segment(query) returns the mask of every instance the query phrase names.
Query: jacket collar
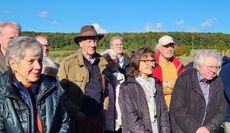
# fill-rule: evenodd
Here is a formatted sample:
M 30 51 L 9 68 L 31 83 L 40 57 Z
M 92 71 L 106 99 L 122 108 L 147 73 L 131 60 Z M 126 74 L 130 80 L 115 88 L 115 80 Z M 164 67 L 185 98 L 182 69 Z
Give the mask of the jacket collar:
M 13 75 L 11 69 L 3 73 L 0 77 L 0 82 L 1 80 L 0 85 L 0 94 L 7 97 L 13 97 L 17 99 L 19 99 L 20 98 L 18 94 L 18 93 L 14 87 L 12 80 L 13 82 Z
M 1 75 L 0 80 L 1 81 L 0 84 L 0 94 L 6 97 L 9 97 L 17 99 L 21 99 L 20 95 L 19 95 L 18 91 L 15 86 L 12 81 L 13 81 L 13 75 L 11 70 L 6 71 L 4 74 Z M 39 82 L 40 86 L 37 88 L 39 89 L 38 96 L 38 100 L 40 96 L 40 98 L 52 90 L 53 90 L 54 86 L 55 86 L 55 82 L 53 82 L 49 79 L 42 75 L 41 76 L 38 82 Z
M 199 95 L 203 96 L 202 90 L 201 89 L 199 83 L 197 72 L 197 70 L 193 68 L 194 69 L 188 70 L 186 71 L 192 71 L 191 74 L 192 72 L 191 77 L 192 87 Z M 218 84 L 215 82 L 217 79 L 217 77 L 214 78 L 214 79 L 210 81 L 210 86 L 209 90 L 210 89 L 209 91 L 210 99 L 212 99 L 214 95 L 215 95 L 217 91 L 218 91 L 220 90 L 216 88 L 218 88 Z
M 82 52 L 81 49 L 78 49 L 76 53 L 76 57 L 78 60 L 79 66 L 85 66 L 85 65 Z M 99 68 L 104 67 L 108 64 L 107 62 L 100 54 L 96 53 L 95 52 L 95 56 L 97 59 L 98 57 L 100 61 L 99 62 Z

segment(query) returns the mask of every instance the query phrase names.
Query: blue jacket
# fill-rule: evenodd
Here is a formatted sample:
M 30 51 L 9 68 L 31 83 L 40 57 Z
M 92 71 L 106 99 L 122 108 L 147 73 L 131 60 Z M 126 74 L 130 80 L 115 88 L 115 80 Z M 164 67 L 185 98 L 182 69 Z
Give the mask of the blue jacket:
M 3 73 L 0 77 L 0 132 L 19 133 L 28 133 L 34 131 L 34 127 L 32 124 L 33 119 L 30 114 L 31 106 L 32 106 L 30 102 L 28 93 L 22 91 L 20 85 L 15 84 L 13 76 L 11 70 L 6 71 L 8 72 Z M 37 112 L 40 118 L 43 129 L 43 133 L 58 133 L 62 132 L 64 133 L 68 132 L 69 128 L 69 118 L 64 107 L 62 106 L 62 102 L 61 98 L 64 92 L 55 78 L 53 78 L 41 75 L 37 88 L 38 90 L 36 101 Z
M 220 74 L 220 78 L 223 80 L 224 86 L 225 97 L 226 97 L 228 103 L 227 108 L 227 113 L 225 119 L 225 121 L 230 122 L 230 77 L 229 79 L 230 71 L 230 57 L 223 57 L 222 70 L 221 68 Z

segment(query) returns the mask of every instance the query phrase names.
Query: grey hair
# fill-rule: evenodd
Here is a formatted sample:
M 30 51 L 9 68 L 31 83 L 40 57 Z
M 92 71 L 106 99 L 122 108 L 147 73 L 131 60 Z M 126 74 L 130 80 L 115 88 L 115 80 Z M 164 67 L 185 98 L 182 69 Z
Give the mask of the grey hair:
M 158 43 L 155 45 L 155 51 L 157 51 L 161 48 L 159 47 L 162 47 L 162 45 Z
M 121 40 L 123 42 L 124 41 L 122 37 L 118 36 L 114 36 L 116 37 L 112 37 L 110 40 L 110 46 L 114 45 L 112 44 L 114 40 Z
M 219 67 L 220 65 L 221 67 L 222 61 L 221 56 L 216 52 L 212 50 L 201 50 L 197 52 L 194 58 L 194 63 L 193 67 L 196 68 L 198 68 L 199 65 L 203 65 L 204 64 L 207 57 L 212 57 L 216 59 L 217 59 Z
M 19 36 L 21 37 L 16 37 L 10 41 L 7 49 L 6 52 L 5 60 L 7 65 L 10 66 L 9 61 L 10 58 L 12 58 L 14 59 L 16 63 L 20 63 L 20 61 L 24 59 L 26 55 L 26 51 L 27 49 L 31 49 L 33 51 L 33 55 L 36 56 L 42 56 L 42 48 L 38 41 L 33 37 Z
M 2 35 L 2 31 L 3 31 L 5 27 L 9 26 L 19 31 L 19 34 L 21 32 L 21 28 L 20 25 L 15 22 L 5 21 L 7 22 L 0 22 L 0 37 Z
M 118 56 L 117 52 L 112 49 L 107 49 L 100 54 L 107 60 L 110 56 L 110 54 L 115 57 L 118 58 Z

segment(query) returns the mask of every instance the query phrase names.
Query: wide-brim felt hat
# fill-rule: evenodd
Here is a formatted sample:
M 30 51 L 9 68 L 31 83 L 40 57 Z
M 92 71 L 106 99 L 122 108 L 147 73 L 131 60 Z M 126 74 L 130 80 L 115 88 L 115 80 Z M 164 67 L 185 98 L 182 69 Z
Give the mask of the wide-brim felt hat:
M 74 41 L 77 43 L 79 43 L 79 39 L 85 38 L 89 38 L 98 37 L 99 40 L 103 38 L 105 36 L 102 34 L 98 34 L 95 29 L 93 25 L 86 25 L 82 27 L 79 34 L 74 38 Z

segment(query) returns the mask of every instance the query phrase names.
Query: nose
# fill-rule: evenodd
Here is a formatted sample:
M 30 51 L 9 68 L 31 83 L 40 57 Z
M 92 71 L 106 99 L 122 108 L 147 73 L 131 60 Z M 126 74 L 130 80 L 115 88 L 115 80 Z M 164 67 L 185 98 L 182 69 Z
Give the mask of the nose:
M 168 50 L 173 51 L 174 49 L 174 47 L 168 47 Z
M 38 61 L 37 59 L 34 63 L 34 68 L 37 70 L 41 70 L 42 68 L 42 62 Z
M 95 40 L 93 40 L 91 44 L 92 47 L 96 47 L 97 45 L 97 41 Z

